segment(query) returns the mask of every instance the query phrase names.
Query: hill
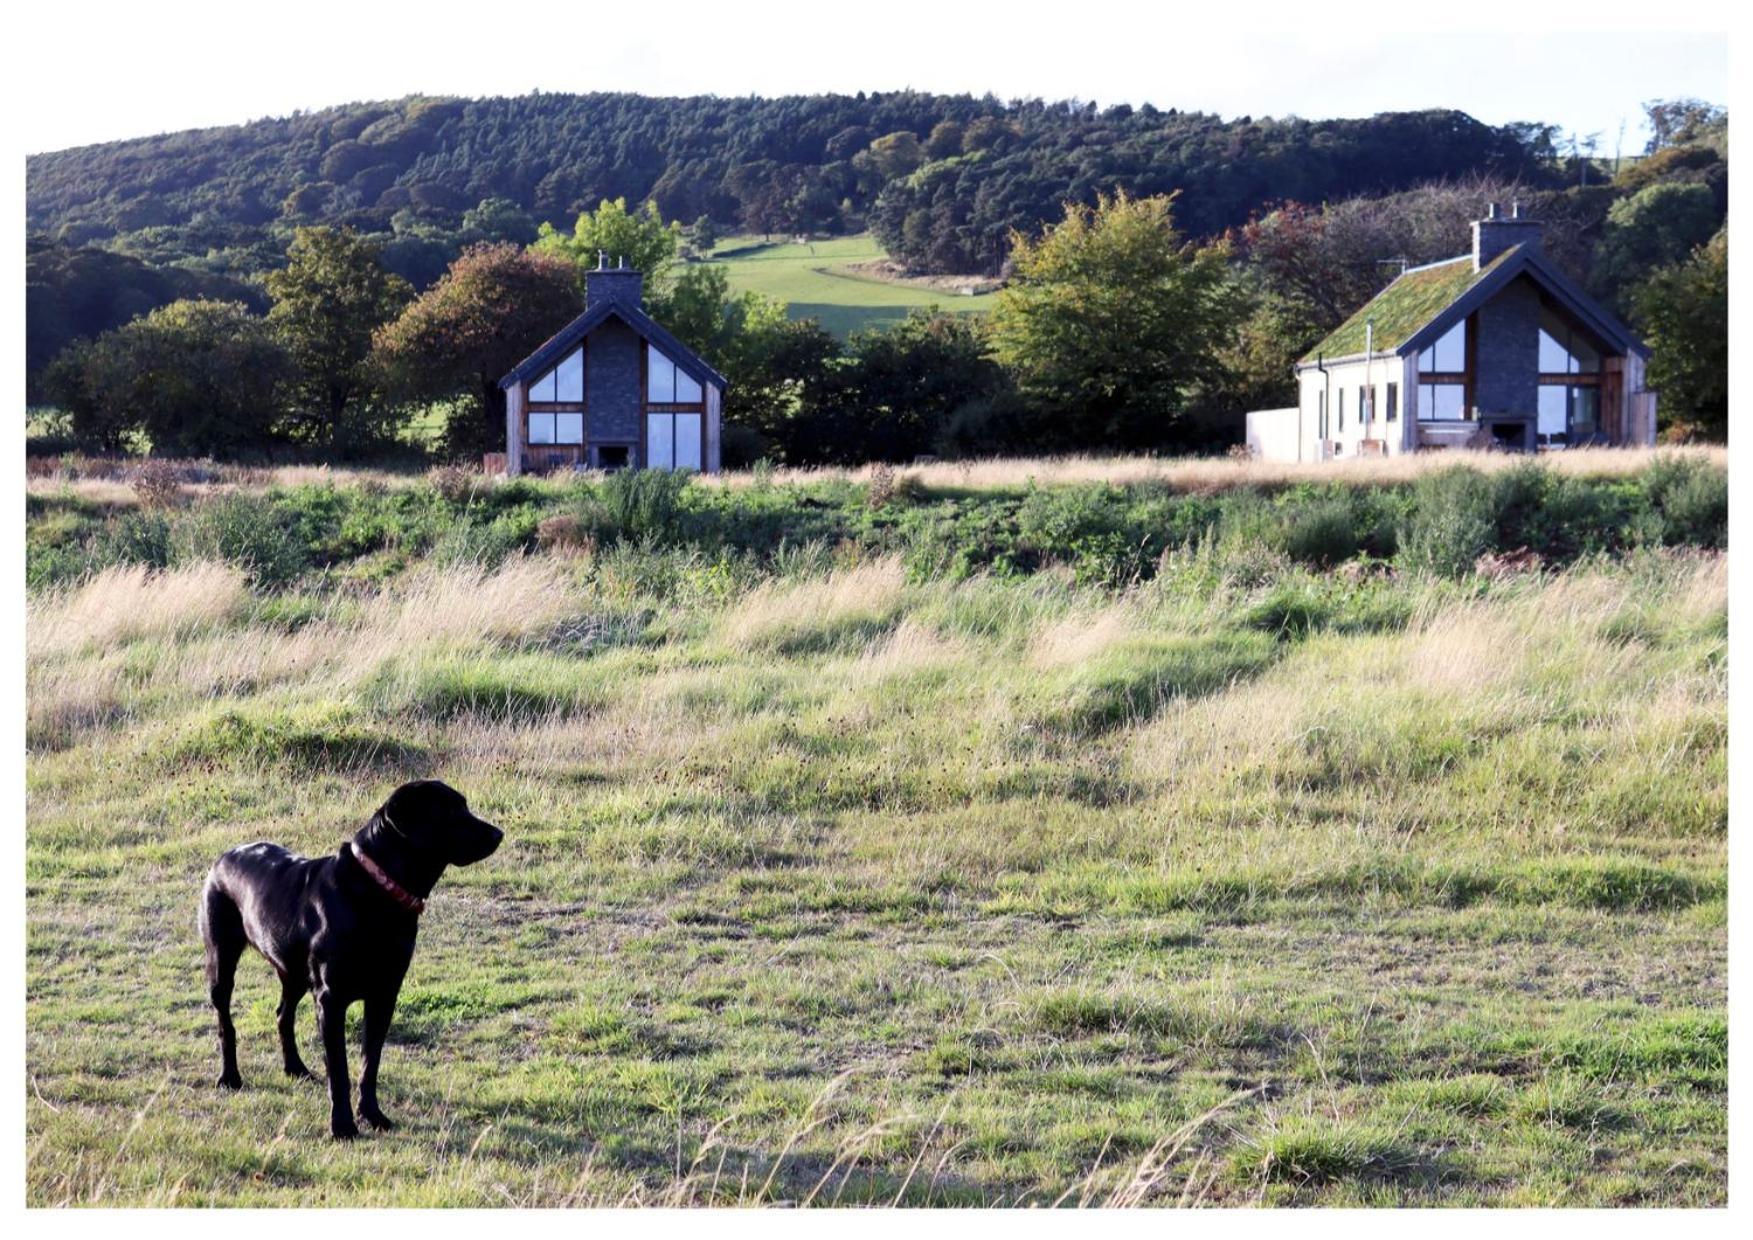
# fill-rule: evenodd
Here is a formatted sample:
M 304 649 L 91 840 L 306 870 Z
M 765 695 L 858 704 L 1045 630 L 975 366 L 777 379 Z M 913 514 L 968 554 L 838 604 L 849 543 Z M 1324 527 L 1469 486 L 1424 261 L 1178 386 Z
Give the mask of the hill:
M 996 271 L 1010 228 L 1031 228 L 1058 214 L 1060 203 L 1120 187 L 1140 193 L 1183 191 L 1179 221 L 1195 237 L 1236 225 L 1273 199 L 1318 201 L 1479 173 L 1540 179 L 1549 175 L 1528 127 L 1492 128 L 1454 110 L 1393 114 L 1353 120 L 1234 118 L 1166 110 L 894 92 L 771 98 L 654 98 L 625 94 L 535 94 L 513 98 L 417 98 L 347 105 L 233 126 L 141 138 L 30 156 L 26 170 L 28 227 L 74 244 L 95 243 L 152 260 L 244 272 L 272 265 L 290 226 L 300 222 L 348 223 L 363 232 L 392 234 L 391 263 L 419 284 L 436 274 L 430 251 L 466 229 L 516 233 L 542 220 L 563 224 L 604 197 L 654 201 L 667 219 L 703 217 L 760 232 L 858 232 L 866 218 L 889 254 L 926 271 Z
M 886 257 L 883 249 L 868 233 L 802 242 L 769 242 L 753 237 L 732 237 L 713 251 L 712 260 L 725 266 L 734 291 L 755 291 L 786 303 L 793 318 L 813 318 L 838 336 L 895 323 L 914 308 L 935 307 L 958 313 L 981 313 L 991 308 L 992 293 L 967 296 L 951 291 L 880 278 L 859 269 L 861 265 L 879 262 Z

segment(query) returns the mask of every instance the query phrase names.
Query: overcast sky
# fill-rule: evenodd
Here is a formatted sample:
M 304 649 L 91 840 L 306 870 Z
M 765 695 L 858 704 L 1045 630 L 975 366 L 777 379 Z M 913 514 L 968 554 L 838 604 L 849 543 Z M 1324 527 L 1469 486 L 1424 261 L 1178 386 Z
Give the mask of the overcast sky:
M 962 8 L 951 0 L 871 0 L 839 8 L 828 1 L 763 5 L 654 0 L 631 17 L 605 17 L 605 5 L 374 5 L 365 0 L 284 0 L 267 21 L 236 0 L 106 6 L 87 2 L 77 12 L 39 3 L 13 10 L 28 47 L 66 46 L 69 56 L 32 55 L 21 69 L 26 103 L 9 118 L 26 151 L 39 151 L 418 93 L 473 96 L 619 89 L 650 94 L 776 94 L 901 89 L 1153 104 L 1225 115 L 1331 117 L 1430 107 L 1458 107 L 1489 123 L 1535 119 L 1600 138 L 1600 154 L 1612 155 L 1624 123 L 1626 152 L 1642 147 L 1641 101 L 1687 95 L 1728 103 L 1727 37 L 1718 33 L 1601 32 L 1615 17 L 1601 5 L 1480 6 L 1550 30 L 1380 33 L 1324 5 L 1325 29 L 1294 30 L 1310 5 L 1275 7 L 1259 0 L 1201 5 L 1195 23 L 1169 7 L 1056 3 L 1039 17 L 1029 0 L 991 0 Z

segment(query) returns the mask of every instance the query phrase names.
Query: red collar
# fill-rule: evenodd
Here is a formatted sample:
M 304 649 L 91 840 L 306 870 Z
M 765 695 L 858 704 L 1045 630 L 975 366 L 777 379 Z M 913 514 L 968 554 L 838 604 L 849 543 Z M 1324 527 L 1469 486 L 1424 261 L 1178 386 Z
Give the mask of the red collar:
M 372 879 L 396 902 L 416 915 L 420 914 L 426 906 L 425 900 L 410 893 L 398 883 L 355 842 L 350 842 L 349 846 L 353 856 Z

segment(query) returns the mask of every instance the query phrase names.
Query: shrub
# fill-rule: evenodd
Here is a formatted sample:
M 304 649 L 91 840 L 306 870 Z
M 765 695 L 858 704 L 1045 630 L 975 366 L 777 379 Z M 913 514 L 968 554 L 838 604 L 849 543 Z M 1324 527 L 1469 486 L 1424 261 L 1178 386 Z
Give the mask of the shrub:
M 258 498 L 239 493 L 215 498 L 197 506 L 173 529 L 178 559 L 221 560 L 243 569 L 257 587 L 274 587 L 288 583 L 310 567 L 310 554 L 287 523 L 279 519 L 271 505 Z
M 1697 459 L 1677 454 L 1668 454 L 1657 458 L 1642 476 L 1644 490 L 1651 504 L 1661 513 L 1661 540 L 1669 545 L 1688 544 L 1719 549 L 1727 544 L 1728 482 L 1727 473 Z
M 1289 515 L 1284 536 L 1285 550 L 1294 561 L 1325 568 L 1355 557 L 1361 549 L 1359 522 L 1352 504 L 1341 498 L 1331 497 L 1294 509 Z
M 141 505 L 148 508 L 167 507 L 173 504 L 180 495 L 180 471 L 172 464 L 166 460 L 154 458 L 143 462 L 132 471 L 131 484 Z
M 458 506 L 471 500 L 484 481 L 480 471 L 456 464 L 437 466 L 428 473 L 427 479 L 435 492 L 448 503 Z
M 587 522 L 609 539 L 639 541 L 648 539 L 663 543 L 673 541 L 679 534 L 683 494 L 691 483 L 687 474 L 654 470 L 629 470 L 610 474 L 598 488 L 596 510 Z
M 169 518 L 160 511 L 137 511 L 122 514 L 104 525 L 94 542 L 92 559 L 101 564 L 138 564 L 153 568 L 167 567 L 173 559 L 172 528 Z
M 1400 562 L 1409 569 L 1454 578 L 1467 574 L 1481 555 L 1493 549 L 1497 525 L 1492 483 L 1477 471 L 1463 465 L 1426 475 L 1415 484 L 1411 511 L 1398 532 Z

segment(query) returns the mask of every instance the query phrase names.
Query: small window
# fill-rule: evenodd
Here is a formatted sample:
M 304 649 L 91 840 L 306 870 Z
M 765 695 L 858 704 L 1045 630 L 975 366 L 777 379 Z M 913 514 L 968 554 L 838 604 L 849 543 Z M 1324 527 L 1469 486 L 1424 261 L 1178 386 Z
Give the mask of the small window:
M 1398 384 L 1390 382 L 1386 385 L 1384 421 L 1389 422 L 1395 422 L 1398 418 Z
M 1339 388 L 1337 395 L 1337 433 L 1343 434 L 1345 427 L 1345 389 Z
M 1374 394 L 1372 389 L 1366 386 L 1359 389 L 1359 420 L 1361 426 L 1366 427 L 1374 420 Z
M 583 443 L 583 415 L 579 413 L 533 413 L 528 414 L 528 442 L 532 445 L 577 445 Z
M 1328 438 L 1328 417 L 1326 391 L 1319 391 L 1317 395 L 1317 439 L 1324 439 Z
M 556 366 L 531 383 L 529 391 L 530 403 L 581 403 L 584 398 L 584 353 L 581 345 Z

